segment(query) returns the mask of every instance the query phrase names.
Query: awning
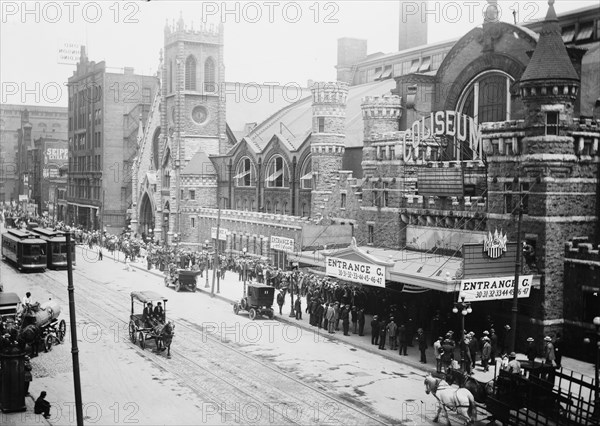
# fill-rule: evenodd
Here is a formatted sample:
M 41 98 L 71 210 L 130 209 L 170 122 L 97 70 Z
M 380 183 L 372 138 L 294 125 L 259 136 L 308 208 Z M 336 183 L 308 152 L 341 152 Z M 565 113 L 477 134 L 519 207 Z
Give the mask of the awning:
M 374 80 L 376 80 L 380 79 L 383 73 L 383 68 L 378 67 L 375 71 Z
M 100 209 L 99 208 L 98 206 L 87 205 L 78 203 L 71 202 L 66 203 L 69 205 L 71 205 L 84 208 L 96 209 Z
M 308 180 L 312 179 L 313 174 L 314 173 L 310 172 L 300 178 L 300 180 Z
M 402 293 L 417 294 L 427 292 L 431 290 L 429 289 L 425 288 L 408 284 L 405 284 L 402 289 Z
M 246 170 L 248 171 L 244 171 L 235 176 L 234 179 L 240 179 L 248 175 L 249 173 L 250 175 L 250 170 Z
M 420 60 L 418 59 L 416 59 L 412 61 L 410 71 L 409 69 L 409 73 L 414 73 L 418 71 L 419 67 Z
M 382 79 L 386 79 L 391 77 L 392 75 L 392 66 L 390 65 L 388 66 L 386 66 L 385 69 L 380 78 Z
M 576 39 L 577 41 L 586 40 L 590 38 L 592 34 L 593 30 L 593 23 L 590 22 L 585 25 L 581 27 L 577 34 Z
M 283 172 L 283 168 L 274 173 L 266 179 L 266 182 L 272 182 L 274 181 L 281 176 Z
M 570 27 L 572 28 L 565 29 L 562 35 L 563 42 L 565 43 L 569 43 L 573 41 L 574 36 L 575 32 L 575 28 L 574 27 Z
M 431 62 L 431 57 L 425 57 L 422 62 L 418 70 L 420 72 L 425 72 L 430 70 Z

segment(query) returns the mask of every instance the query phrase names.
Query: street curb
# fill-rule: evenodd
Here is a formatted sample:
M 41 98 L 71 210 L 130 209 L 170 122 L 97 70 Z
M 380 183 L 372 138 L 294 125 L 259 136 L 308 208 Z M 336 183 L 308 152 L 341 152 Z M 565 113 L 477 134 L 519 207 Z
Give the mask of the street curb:
M 395 361 L 412 367 L 427 373 L 435 372 L 435 366 L 431 366 L 431 368 L 427 368 L 428 363 L 424 365 L 417 361 L 414 361 L 407 356 L 405 357 L 398 355 L 396 350 L 392 351 L 388 349 L 384 350 L 380 350 L 375 345 L 365 346 L 358 345 L 352 342 L 342 338 L 337 334 L 332 334 L 324 333 L 323 337 L 342 342 L 359 349 L 363 350 L 372 354 L 379 355 L 389 360 Z M 275 315 L 273 319 L 287 324 L 294 325 L 302 329 L 313 333 L 317 330 L 322 330 L 302 322 L 282 316 Z M 197 287 L 196 292 L 198 292 L 233 305 L 238 300 L 233 300 L 218 294 L 211 295 L 208 289 Z M 155 269 L 149 270 L 145 269 L 141 266 L 134 263 L 129 263 L 132 267 L 152 274 L 158 277 L 164 277 L 163 273 Z M 103 255 L 113 259 L 115 258 L 110 255 Z M 125 263 L 119 259 L 116 260 Z

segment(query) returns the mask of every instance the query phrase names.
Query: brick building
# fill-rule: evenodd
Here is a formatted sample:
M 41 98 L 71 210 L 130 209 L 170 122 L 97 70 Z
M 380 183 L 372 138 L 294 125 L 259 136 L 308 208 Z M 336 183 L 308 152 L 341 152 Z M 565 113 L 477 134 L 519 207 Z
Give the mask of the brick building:
M 34 147 L 34 140 L 43 137 L 67 139 L 67 109 L 62 107 L 42 107 L 34 105 L 24 105 L 2 104 L 0 108 L 0 202 L 18 202 L 18 194 L 29 195 L 29 190 L 24 184 L 28 176 L 27 151 Z
M 522 273 L 532 276 L 529 298 L 521 299 L 517 347 L 531 334 L 540 342 L 543 335 L 563 331 L 579 337 L 591 324 L 573 317 L 573 307 L 566 304 L 564 243 L 577 236 L 587 236 L 595 251 L 600 241 L 598 176 L 600 127 L 596 103 L 600 90 L 595 80 L 599 72 L 597 31 L 580 36 L 585 45 L 571 43 L 551 5 L 538 35 L 526 27 L 499 22 L 490 6 L 482 24 L 448 45 L 448 50 L 435 68 L 415 68 L 392 79 L 385 77 L 361 84 L 342 82 L 313 84 L 312 96 L 285 107 L 250 130 L 239 142 L 226 132 L 231 147 L 218 153 L 204 152 L 180 167 L 194 166 L 198 176 L 184 174 L 161 192 L 156 217 L 161 213 L 162 235 L 178 234 L 178 241 L 199 246 L 211 239 L 227 252 L 269 257 L 282 267 L 290 260 L 329 272 L 327 259 L 339 257 L 350 262 L 361 262 L 384 272 L 383 284 L 363 284 L 387 288 L 389 300 L 406 305 L 415 323 L 427 328 L 435 311 L 450 313 L 467 266 L 463 253 L 464 244 L 481 244 L 498 228 L 508 241 L 517 241 L 517 207 L 523 205 L 523 239 L 528 250 Z M 475 303 L 470 326 L 478 333 L 492 315 L 498 329 L 510 321 L 510 300 L 492 299 Z M 159 185 L 171 165 L 168 142 L 157 143 L 156 177 L 147 174 L 141 188 Z M 290 241 L 295 250 L 284 250 L 273 238 Z M 215 206 L 220 205 L 222 237 L 214 232 L 219 214 Z M 153 217 L 151 210 L 138 205 L 138 215 Z M 414 49 L 414 53 L 437 49 L 441 44 Z M 598 11 L 586 14 L 596 23 Z
M 108 72 L 105 62 L 89 61 L 83 46 L 80 59 L 75 71 L 68 81 L 69 90 L 68 125 L 69 161 L 67 200 L 67 220 L 91 229 L 99 229 L 104 224 L 105 228 L 118 231 L 124 227 L 131 210 L 131 178 L 132 162 L 137 152 L 138 127 L 145 121 L 158 85 L 157 77 L 134 74 L 133 68 L 125 68 L 123 73 Z

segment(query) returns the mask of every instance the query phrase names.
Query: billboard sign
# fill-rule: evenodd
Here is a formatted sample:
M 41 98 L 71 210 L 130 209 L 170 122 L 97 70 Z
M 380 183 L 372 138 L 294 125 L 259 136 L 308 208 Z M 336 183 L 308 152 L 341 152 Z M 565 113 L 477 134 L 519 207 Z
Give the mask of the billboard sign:
M 507 276 L 503 277 L 495 277 L 483 278 L 465 279 L 461 280 L 461 284 L 459 297 L 464 297 L 466 301 L 473 302 L 491 300 L 512 299 L 514 292 L 514 276 Z M 529 297 L 533 279 L 533 275 L 519 276 L 518 295 L 519 299 Z
M 276 236 L 271 236 L 270 243 L 270 248 L 274 250 L 286 251 L 287 252 L 294 252 L 295 240 L 293 239 Z
M 227 240 L 227 236 L 228 230 L 224 228 L 219 228 L 219 240 L 225 241 Z M 211 237 L 212 239 L 216 239 L 217 233 L 217 229 L 216 227 L 212 227 L 211 230 Z
M 385 277 L 386 271 L 384 266 L 373 264 L 369 264 L 352 260 L 330 257 L 326 257 L 326 275 L 338 278 L 342 280 L 356 282 L 361 284 L 385 288 Z

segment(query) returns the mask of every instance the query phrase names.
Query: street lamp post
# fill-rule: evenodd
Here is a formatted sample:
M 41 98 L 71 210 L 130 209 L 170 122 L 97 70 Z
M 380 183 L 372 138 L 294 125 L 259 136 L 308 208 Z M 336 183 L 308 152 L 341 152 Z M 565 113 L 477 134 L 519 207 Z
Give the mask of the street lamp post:
M 242 250 L 243 256 L 243 297 L 247 296 L 246 295 L 246 289 L 247 271 L 247 264 L 246 257 L 247 249 L 245 246 Z
M 600 359 L 600 316 L 598 316 L 593 318 L 593 323 L 595 327 L 595 341 L 596 345 L 595 350 L 596 350 L 595 359 L 595 377 L 594 390 L 595 394 L 594 409 L 594 417 L 600 417 L 600 385 L 599 381 Z M 589 338 L 585 338 L 584 342 L 588 344 L 591 342 Z
M 452 310 L 454 314 L 461 313 L 461 340 L 459 346 L 460 350 L 461 362 L 460 360 L 462 371 L 467 371 L 466 365 L 467 361 L 465 359 L 465 352 L 463 348 L 465 336 L 465 319 L 466 315 L 472 313 L 471 302 L 465 302 L 465 298 L 463 295 L 460 302 L 455 302 L 454 306 Z
M 206 277 L 205 288 L 208 288 L 209 286 L 209 258 L 208 253 L 209 243 L 209 239 L 205 240 L 206 261 Z

